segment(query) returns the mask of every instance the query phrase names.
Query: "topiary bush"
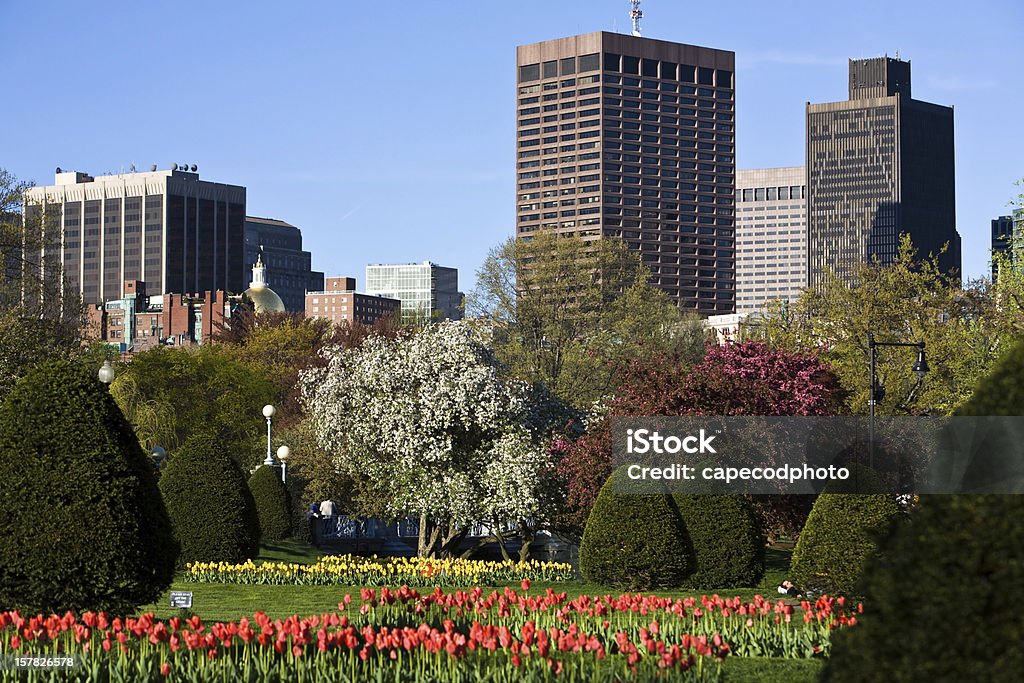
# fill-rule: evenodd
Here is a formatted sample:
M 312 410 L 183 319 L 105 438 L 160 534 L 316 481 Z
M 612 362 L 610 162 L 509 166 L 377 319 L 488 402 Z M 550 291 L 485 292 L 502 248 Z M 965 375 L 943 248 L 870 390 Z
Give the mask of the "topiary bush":
M 612 474 L 601 489 L 587 520 L 579 552 L 580 572 L 586 580 L 606 586 L 630 590 L 678 587 L 694 569 L 693 549 L 671 495 L 633 495 L 616 493 L 616 482 L 624 481 L 625 471 L 619 470 Z
M 259 522 L 261 541 L 265 542 L 282 540 L 289 537 L 291 526 L 289 493 L 281 480 L 278 470 L 271 466 L 261 465 L 248 480 L 248 485 L 254 499 Z
M 865 569 L 861 589 L 865 598 L 863 618 L 855 628 L 837 631 L 822 680 L 835 683 L 889 680 L 895 683 L 925 681 L 1018 681 L 1024 668 L 1024 610 L 1020 609 L 1024 596 L 1024 497 L 1017 495 L 938 495 L 922 497 L 919 504 L 882 544 L 882 555 L 871 560 Z
M 18 609 L 29 613 L 99 610 L 128 615 L 142 605 L 156 600 L 172 583 L 177 552 L 170 521 L 158 492 L 154 466 L 141 448 L 132 429 L 104 385 L 97 380 L 96 370 L 66 360 L 39 365 L 18 382 L 0 408 L 0 575 L 0 609 Z
M 161 475 L 159 486 L 173 525 L 174 532 L 181 545 L 180 566 L 196 561 L 209 562 L 213 561 L 238 562 L 257 556 L 260 538 L 260 525 L 253 496 L 241 471 L 213 436 L 203 434 L 190 436 L 181 449 L 170 457 Z
M 877 536 L 885 530 L 892 519 L 899 511 L 895 496 L 882 493 L 843 493 L 854 484 L 847 482 L 837 482 L 828 486 L 815 502 L 797 542 L 790 565 L 790 578 L 800 589 L 842 595 L 852 595 L 865 561 L 877 553 Z M 851 482 L 856 478 L 858 490 L 881 490 L 880 483 L 870 470 L 851 465 Z
M 695 570 L 685 581 L 684 586 L 701 589 L 758 585 L 764 575 L 765 561 L 765 540 L 759 518 L 749 500 L 740 494 L 705 495 L 675 494 L 674 499 L 693 548 L 695 559 Z

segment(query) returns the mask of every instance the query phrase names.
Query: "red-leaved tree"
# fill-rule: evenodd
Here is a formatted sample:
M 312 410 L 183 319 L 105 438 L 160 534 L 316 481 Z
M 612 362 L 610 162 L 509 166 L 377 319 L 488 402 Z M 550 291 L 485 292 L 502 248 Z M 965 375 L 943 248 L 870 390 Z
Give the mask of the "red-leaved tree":
M 621 371 L 616 395 L 610 403 L 607 416 L 574 442 L 558 442 L 555 447 L 564 455 L 560 463 L 560 473 L 568 485 L 567 507 L 560 523 L 565 529 L 579 531 L 584 525 L 598 493 L 612 470 L 610 416 L 631 416 L 713 415 L 717 416 L 768 415 L 824 416 L 837 414 L 842 408 L 845 394 L 835 373 L 815 355 L 771 348 L 762 342 L 750 341 L 723 345 L 709 344 L 703 361 L 689 367 L 676 355 L 662 355 L 635 360 Z M 792 496 L 763 496 L 756 502 L 769 532 L 798 528 L 808 501 L 794 501 Z

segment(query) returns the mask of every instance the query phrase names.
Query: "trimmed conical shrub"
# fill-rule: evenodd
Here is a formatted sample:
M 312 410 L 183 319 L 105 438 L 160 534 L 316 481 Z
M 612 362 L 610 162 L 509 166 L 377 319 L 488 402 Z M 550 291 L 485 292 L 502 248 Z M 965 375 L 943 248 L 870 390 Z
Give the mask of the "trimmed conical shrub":
M 801 589 L 841 595 L 853 595 L 865 561 L 877 554 L 877 541 L 899 510 L 894 495 L 887 494 L 841 493 L 848 485 L 842 483 L 828 487 L 816 500 L 799 538 L 791 560 L 790 579 Z M 862 469 L 857 477 L 863 488 L 879 490 L 870 483 L 877 480 L 869 470 Z
M 170 457 L 161 475 L 159 486 L 172 522 L 175 535 L 181 546 L 179 565 L 197 561 L 207 562 L 220 561 L 236 563 L 255 557 L 259 549 L 260 529 L 255 503 L 244 476 L 231 457 L 220 448 L 217 440 L 210 435 L 198 434 L 189 438 L 181 449 Z
M 248 484 L 254 499 L 260 525 L 260 537 L 262 542 L 278 541 L 289 537 L 291 524 L 289 494 L 280 478 L 279 472 L 273 467 L 262 464 L 250 478 Z
M 132 429 L 104 385 L 99 382 L 94 370 L 69 361 L 59 361 L 35 367 L 17 384 L 0 408 L 0 537 L 0 609 L 19 609 L 25 612 L 62 613 L 66 611 L 101 610 L 125 615 L 139 606 L 156 600 L 172 581 L 177 550 L 168 516 L 158 492 L 154 466 L 141 448 Z
M 905 523 L 896 525 L 891 536 L 882 543 L 882 555 L 866 566 L 860 592 L 865 596 L 863 617 L 856 627 L 834 633 L 833 647 L 822 679 L 831 683 L 946 681 L 1017 682 L 1024 667 L 1024 612 L 1020 609 L 1024 594 L 1024 497 L 1017 495 L 924 495 Z
M 616 481 L 624 479 L 625 473 L 620 470 L 613 474 L 603 486 L 588 517 L 579 552 L 580 572 L 586 580 L 602 585 L 629 590 L 678 587 L 694 569 L 693 549 L 672 498 L 668 495 L 640 495 L 616 493 Z
M 765 559 L 765 540 L 758 516 L 749 500 L 740 494 L 705 495 L 675 494 L 674 499 L 693 547 L 696 569 L 685 581 L 686 587 L 702 589 L 759 585 L 764 573 Z

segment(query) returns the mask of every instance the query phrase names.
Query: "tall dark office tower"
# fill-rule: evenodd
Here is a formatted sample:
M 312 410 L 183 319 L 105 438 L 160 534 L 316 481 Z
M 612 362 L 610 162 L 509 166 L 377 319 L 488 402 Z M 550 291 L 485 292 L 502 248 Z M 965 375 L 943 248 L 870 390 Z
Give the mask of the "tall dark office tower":
M 590 239 L 623 239 L 653 272 L 653 281 L 681 306 L 708 314 L 732 313 L 735 306 L 734 216 L 735 200 L 735 101 L 733 52 L 605 32 L 597 32 L 517 47 L 517 235 L 525 239 L 543 229 Z
M 284 221 L 269 218 L 247 217 L 245 224 L 245 263 L 254 264 L 261 253 L 266 269 L 266 276 L 271 287 L 279 295 L 289 312 L 304 312 L 306 291 L 324 291 L 324 273 L 311 270 L 311 252 L 302 250 L 302 235 L 300 229 Z
M 807 105 L 806 143 L 808 248 L 808 285 L 817 285 L 826 269 L 845 276 L 854 262 L 876 257 L 882 263 L 895 259 L 901 233 L 908 233 L 921 258 L 937 253 L 948 243 L 948 249 L 938 260 L 943 271 L 961 271 L 960 238 L 955 226 L 955 197 L 953 108 L 911 99 L 910 62 L 884 57 L 849 61 L 849 101 Z
M 189 293 L 222 290 L 239 293 L 244 289 L 244 231 L 246 188 L 199 180 L 198 172 L 175 169 L 92 177 L 86 173 L 57 171 L 54 185 L 29 189 L 26 212 L 43 212 L 46 237 L 42 262 L 60 262 L 66 286 L 78 289 L 87 305 L 123 298 L 125 281 L 144 280 L 148 294 Z

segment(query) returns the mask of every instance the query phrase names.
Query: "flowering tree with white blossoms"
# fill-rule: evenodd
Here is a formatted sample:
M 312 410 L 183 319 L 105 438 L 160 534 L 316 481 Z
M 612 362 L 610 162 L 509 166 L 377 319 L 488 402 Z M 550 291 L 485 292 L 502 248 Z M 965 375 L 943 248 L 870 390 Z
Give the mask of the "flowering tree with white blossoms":
M 530 531 L 559 503 L 561 494 L 552 458 L 544 443 L 557 419 L 558 405 L 546 392 L 533 390 L 523 382 L 505 380 L 481 330 L 463 322 L 448 321 L 422 327 L 411 335 L 394 339 L 372 336 L 356 349 L 327 349 L 326 367 L 310 369 L 299 377 L 304 405 L 319 446 L 334 454 L 340 469 L 372 480 L 387 512 L 397 518 L 412 514 L 420 518 L 419 556 L 451 555 L 473 523 L 483 523 L 494 529 L 511 525 Z

